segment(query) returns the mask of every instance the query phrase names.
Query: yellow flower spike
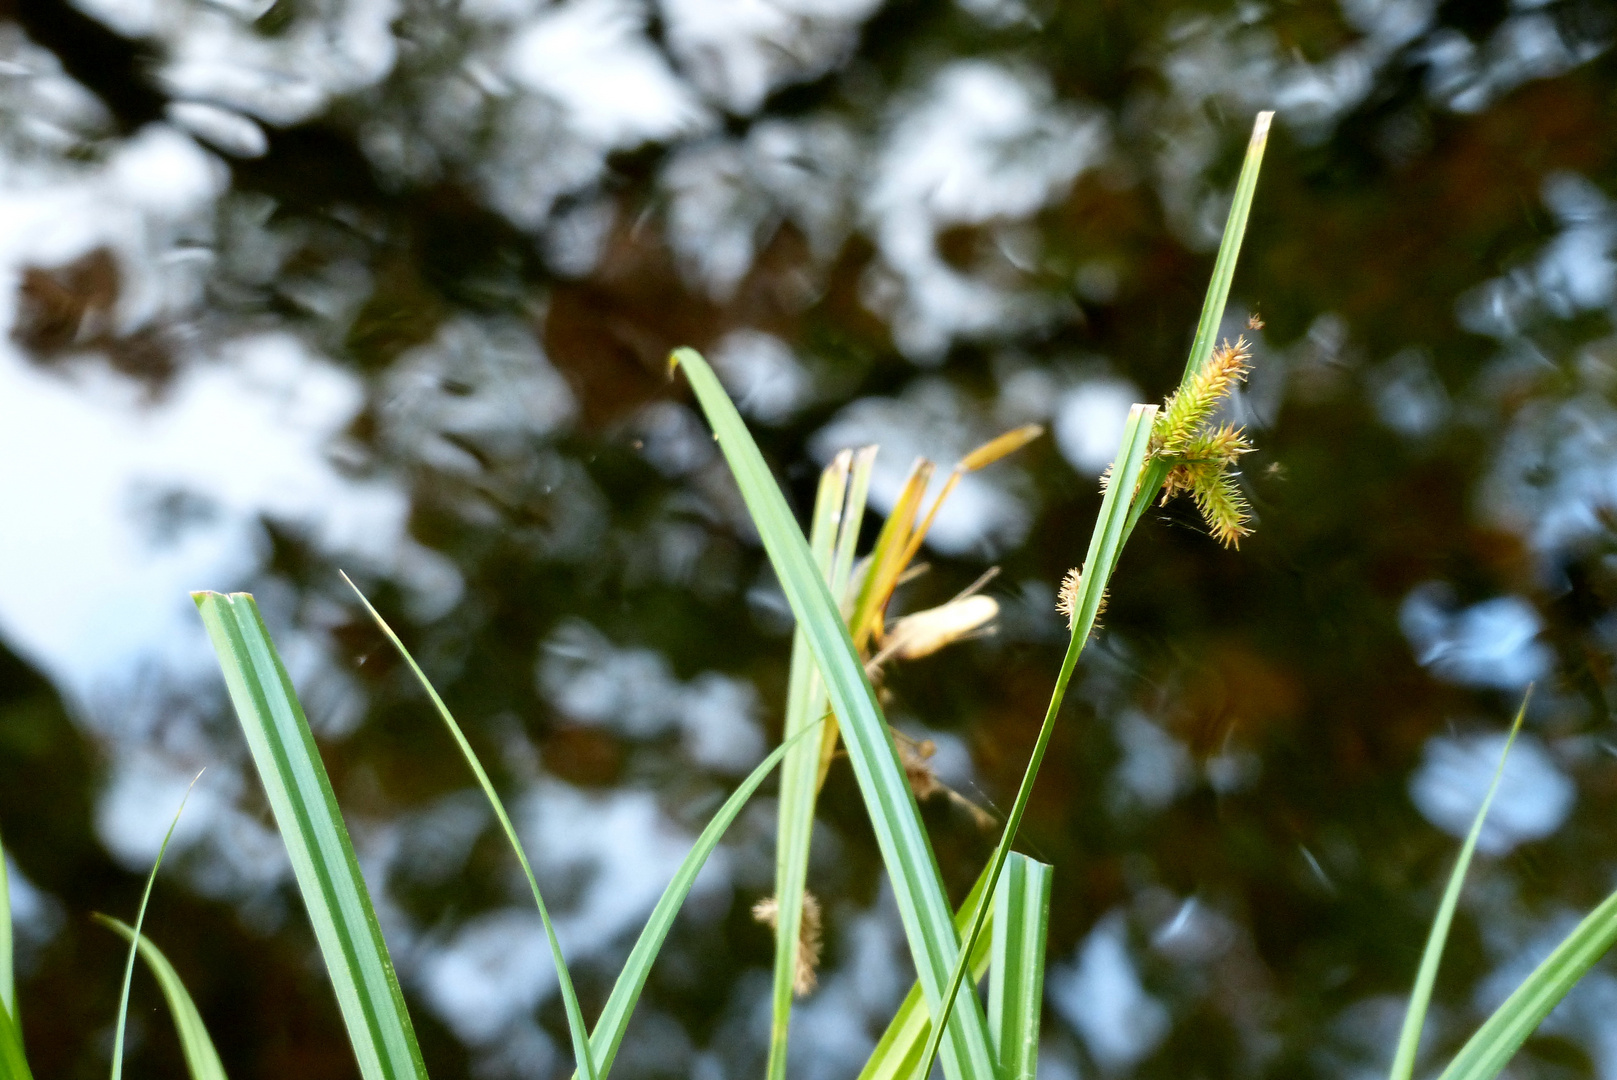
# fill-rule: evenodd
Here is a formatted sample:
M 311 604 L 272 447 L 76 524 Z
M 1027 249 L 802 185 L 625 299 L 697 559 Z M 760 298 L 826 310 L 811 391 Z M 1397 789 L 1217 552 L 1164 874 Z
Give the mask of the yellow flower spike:
M 1189 493 L 1214 537 L 1226 546 L 1237 547 L 1240 539 L 1248 534 L 1249 507 L 1230 469 L 1239 458 L 1253 449 L 1243 429 L 1229 423 L 1209 427 L 1209 420 L 1221 400 L 1244 380 L 1250 369 L 1250 346 L 1243 336 L 1217 347 L 1206 365 L 1193 375 L 1169 398 L 1153 430 L 1152 453 L 1168 460 L 1171 466 L 1164 481 L 1162 503 L 1181 493 Z
M 1186 460 L 1215 462 L 1224 465 L 1231 464 L 1242 455 L 1255 449 L 1246 438 L 1244 430 L 1225 423 L 1221 427 L 1200 431 L 1189 441 L 1183 455 Z
M 1021 449 L 1042 435 L 1045 429 L 1039 424 L 1029 424 L 1004 433 L 975 449 L 962 458 L 955 468 L 960 472 L 971 472 L 979 470 Z
M 957 485 L 964 474 L 976 471 L 994 463 L 1025 446 L 1043 434 L 1044 428 L 1037 424 L 1028 424 L 998 436 L 968 453 L 955 466 L 921 524 L 912 534 L 904 554 L 903 565 L 907 565 L 916 555 L 942 504 Z
M 883 615 L 892 593 L 909 562 L 905 552 L 921 502 L 935 469 L 933 462 L 917 457 L 894 506 L 883 525 L 872 551 L 866 558 L 867 569 L 850 580 L 858 583 L 849 619 L 849 629 L 856 647 L 863 655 L 873 638 L 879 645 L 881 640 Z
M 1186 446 L 1197 434 L 1222 399 L 1244 379 L 1250 368 L 1250 346 L 1244 337 L 1238 337 L 1235 343 L 1225 342 L 1215 350 L 1208 363 L 1170 396 L 1159 416 L 1154 434 L 1160 453 L 1177 456 L 1184 453 Z
M 1192 497 L 1215 538 L 1226 547 L 1238 547 L 1241 538 L 1252 533 L 1246 523 L 1248 519 L 1248 505 L 1233 477 L 1221 471 L 1211 483 L 1199 485 L 1192 490 Z

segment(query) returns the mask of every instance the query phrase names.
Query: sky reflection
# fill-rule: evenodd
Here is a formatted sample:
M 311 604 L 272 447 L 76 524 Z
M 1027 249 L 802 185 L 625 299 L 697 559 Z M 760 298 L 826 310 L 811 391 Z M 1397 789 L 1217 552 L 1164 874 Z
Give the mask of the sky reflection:
M 473 0 L 450 8 L 406 0 L 83 0 L 73 9 L 116 34 L 144 99 L 111 93 L 113 71 L 0 22 L 0 462 L 0 635 L 50 679 L 97 758 L 90 820 L 113 875 L 148 863 L 186 783 L 208 764 L 176 839 L 175 881 L 262 938 L 300 917 L 186 591 L 251 587 L 270 616 L 326 744 L 408 984 L 482 1075 L 563 1074 L 550 959 L 520 884 L 484 854 L 488 825 L 411 690 L 333 583 L 340 565 L 381 600 L 497 763 L 589 994 L 610 975 L 702 819 L 775 739 L 788 638 L 773 581 L 704 422 L 661 369 L 671 344 L 703 346 L 802 511 L 817 467 L 845 446 L 880 442 L 871 505 L 888 511 L 915 455 L 945 465 L 1001 430 L 1037 420 L 1053 439 L 959 484 L 927 542 L 932 567 L 903 603 L 937 603 L 1000 559 L 1001 633 L 891 679 L 892 715 L 940 744 L 948 780 L 993 801 L 1012 790 L 1060 641 L 1052 585 L 1076 561 L 1129 403 L 1156 398 L 1176 379 L 1250 113 L 1277 107 L 1279 128 L 1226 330 L 1261 312 L 1258 374 L 1232 411 L 1264 448 L 1246 475 L 1263 529 L 1239 555 L 1221 553 L 1175 508 L 1151 514 L 1081 676 L 1083 705 L 1025 841 L 1059 867 L 1046 1054 L 1051 1075 L 1190 1075 L 1184 1044 L 1231 1048 L 1206 1075 L 1289 1068 L 1358 1076 L 1404 978 L 1352 937 L 1367 896 L 1404 933 L 1426 895 L 1379 894 L 1384 880 L 1435 883 L 1430 832 L 1462 833 L 1496 763 L 1506 706 L 1530 680 L 1542 686 L 1481 849 L 1493 856 L 1532 844 L 1548 891 L 1588 900 L 1612 875 L 1603 838 L 1617 483 L 1617 181 L 1599 129 L 1617 19 L 1599 3 L 1508 4 L 1490 22 L 1417 0 L 1194 14 L 1167 4 L 1102 15 L 1017 0 L 910 8 L 864 0 Z M 753 1076 L 768 1032 L 758 992 L 769 936 L 743 914 L 773 875 L 767 803 L 705 873 L 620 1075 Z M 827 971 L 796 1021 L 794 1076 L 850 1076 L 910 979 L 898 929 L 844 777 L 829 786 L 815 873 L 831 913 Z M 1523 867 L 1490 859 L 1472 914 L 1513 928 L 1488 948 L 1497 973 L 1451 989 L 1451 1015 L 1477 1011 L 1561 910 L 1511 896 Z M 31 863 L 13 886 L 26 962 L 46 970 L 81 904 Z M 1601 975 L 1555 1027 L 1616 1077 L 1617 1049 L 1593 1018 L 1613 986 Z M 941 823 L 934 838 L 951 885 L 971 877 L 983 838 Z M 1275 978 L 1321 985 L 1319 1002 L 1285 1005 L 1265 988 Z M 1290 1044 L 1305 1029 L 1331 1032 L 1317 1054 Z

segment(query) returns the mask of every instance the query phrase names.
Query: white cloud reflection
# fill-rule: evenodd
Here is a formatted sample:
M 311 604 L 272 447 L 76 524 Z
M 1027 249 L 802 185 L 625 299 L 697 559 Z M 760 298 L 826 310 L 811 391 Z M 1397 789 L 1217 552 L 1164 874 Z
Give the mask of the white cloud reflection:
M 1079 1033 L 1094 1060 L 1108 1073 L 1126 1071 L 1150 1054 L 1168 1033 L 1169 1017 L 1165 1006 L 1144 989 L 1128 947 L 1128 928 L 1124 912 L 1114 911 L 1105 916 L 1080 946 L 1074 962 L 1052 965 L 1045 981 L 1052 1008 Z
M 1420 663 L 1442 678 L 1463 684 L 1504 689 L 1521 688 L 1547 671 L 1553 658 L 1549 648 L 1537 640 L 1542 625 L 1535 610 L 1519 597 L 1500 597 L 1458 609 L 1447 586 L 1430 582 L 1410 592 L 1400 610 L 1400 624 Z
M 943 67 L 896 117 L 874 166 L 874 176 L 862 206 L 885 262 L 898 277 L 902 288 L 892 315 L 895 338 L 904 352 L 919 360 L 935 359 L 955 337 L 1031 323 L 1048 311 L 1047 302 L 1022 289 L 961 272 L 946 262 L 937 247 L 938 232 L 951 225 L 977 225 L 1026 217 L 1066 191 L 1080 173 L 1099 164 L 1108 147 L 1107 124 L 1101 113 L 1054 102 L 1048 79 L 1042 73 L 982 60 L 961 60 Z
M 605 149 L 628 147 L 686 132 L 704 123 L 704 113 L 685 83 L 677 78 L 645 35 L 647 11 L 633 0 L 573 0 L 549 7 L 515 36 L 505 57 L 506 70 L 517 84 L 542 94 L 564 107 L 568 127 L 590 144 Z
M 80 7 L 118 30 L 156 41 L 170 122 L 114 138 L 105 109 L 13 28 L 0 28 L 0 268 L 9 282 L 24 264 L 59 265 L 106 245 L 124 270 L 118 330 L 190 320 L 200 308 L 227 171 L 196 139 L 240 158 L 264 153 L 270 129 L 318 118 L 336 101 L 375 106 L 359 138 L 384 182 L 462 180 L 534 239 L 559 272 L 587 274 L 619 228 L 607 158 L 650 143 L 669 145 L 652 179 L 678 268 L 715 300 L 731 299 L 779 229 L 794 228 L 823 265 L 861 228 L 879 252 L 864 295 L 914 361 L 935 362 L 957 341 L 1036 327 L 1067 302 L 1032 285 L 1045 255 L 1022 224 L 1109 160 L 1112 119 L 1058 96 L 1047 73 L 998 58 L 958 60 L 921 72 L 877 136 L 828 111 L 719 129 L 719 111 L 746 116 L 772 92 L 841 64 L 876 0 L 660 0 L 471 0 L 446 26 L 460 51 L 400 46 L 399 25 L 430 22 L 396 0 L 337 0 L 291 7 L 291 24 L 270 35 L 252 25 L 269 7 L 254 0 L 84 0 Z M 28 571 L 0 576 L 0 628 L 77 700 L 149 661 L 180 676 L 212 667 L 184 590 L 240 582 L 264 562 L 261 516 L 275 517 L 408 586 L 422 614 L 442 614 L 461 594 L 458 573 L 410 541 L 402 489 L 337 469 L 326 453 L 359 410 L 367 388 L 304 340 L 273 326 L 189 353 L 167 395 L 154 405 L 89 364 L 48 375 L 0 343 L 0 458 L 29 465 L 0 473 L 0 562 Z M 1154 47 L 1169 101 L 1154 103 L 1156 192 L 1184 238 L 1213 243 L 1228 200 L 1208 179 L 1222 142 L 1220 113 L 1272 106 L 1303 142 L 1322 138 L 1367 96 L 1381 70 L 1414 56 L 1433 101 L 1470 113 L 1526 80 L 1559 73 L 1605 49 L 1522 4 L 1482 43 L 1432 28 L 1430 0 L 1355 1 L 1341 7 L 1356 36 L 1337 52 L 1308 61 L 1283 48 L 1252 6 L 1225 20 L 1183 25 Z M 453 477 L 475 471 L 461 439 L 513 453 L 569 430 L 577 405 L 523 322 L 455 318 L 381 377 L 383 434 L 418 464 Z M 750 684 L 711 671 L 682 681 L 659 653 L 616 646 L 587 625 L 560 628 L 539 665 L 541 687 L 564 717 L 641 738 L 673 733 L 696 764 L 738 773 L 762 755 L 761 707 Z M 583 883 L 558 913 L 571 952 L 601 954 L 642 918 L 686 846 L 647 792 L 589 793 L 540 779 L 523 802 L 523 827 L 547 875 Z M 532 1016 L 555 984 L 537 920 L 514 900 L 420 945 L 419 978 L 435 1011 L 464 1038 L 485 1048 L 484 1070 L 542 1074 L 561 1059 Z M 1543 551 L 1589 537 L 1617 498 L 1617 420 L 1594 382 L 1570 402 L 1533 404 L 1516 413 L 1483 505 Z M 1459 309 L 1464 325 L 1507 340 L 1540 315 L 1562 318 L 1608 307 L 1617 291 L 1611 202 L 1584 179 L 1550 178 L 1542 196 L 1560 231 L 1531 264 L 1479 287 Z M 913 454 L 927 453 L 945 468 L 1004 421 L 944 382 L 923 378 L 896 395 L 849 405 L 814 438 L 814 454 L 880 440 L 872 503 L 889 509 Z M 1167 1033 L 1167 1009 L 1144 989 L 1116 912 L 1050 978 L 1052 1001 L 1105 1069 L 1127 1069 Z M 1535 613 L 1510 596 L 1465 608 L 1424 590 L 1405 601 L 1404 631 L 1435 674 L 1469 685 L 1514 688 L 1548 668 Z M 842 929 L 856 954 L 799 1017 L 824 1072 L 856 1066 L 871 1018 L 896 996 L 891 926 L 870 915 Z M 1089 474 L 1105 466 L 1135 389 L 1105 377 L 1074 384 L 1033 372 L 1003 388 L 1001 413 L 1052 420 L 1062 455 Z M 224 769 L 194 806 L 181 841 L 215 846 L 211 896 L 242 896 L 284 874 L 271 833 L 233 808 L 242 776 Z M 188 776 L 192 747 L 120 759 L 97 811 L 102 839 L 129 866 L 150 859 L 159 816 Z M 1036 508 L 1014 463 L 963 481 L 931 532 L 937 551 L 991 553 L 1021 542 Z M 714 361 L 752 418 L 784 423 L 814 399 L 816 372 L 762 330 L 737 330 L 720 342 Z M 1531 739 L 1519 746 L 1486 843 L 1506 846 L 1553 829 L 1571 803 L 1569 783 Z M 1486 740 L 1437 740 L 1411 786 L 1418 806 L 1442 828 L 1468 818 L 1497 748 Z M 596 553 L 605 530 L 604 498 L 578 462 L 536 450 L 534 472 L 564 495 L 544 553 L 559 560 Z M 1139 803 L 1166 806 L 1185 785 L 1183 749 L 1148 725 L 1125 727 L 1118 787 Z M 1375 401 L 1384 423 L 1413 437 L 1444 423 L 1449 405 L 1417 359 L 1394 357 Z M 707 469 L 713 448 L 687 409 L 644 412 L 649 458 L 672 478 Z M 995 251 L 989 266 L 960 267 L 942 257 L 938 236 L 954 225 L 978 227 Z M 295 296 L 309 311 L 330 316 L 365 295 L 368 276 L 351 277 Z M 170 544 L 152 543 L 150 505 L 168 492 L 189 497 Z M 1077 274 L 1084 297 L 1105 304 L 1120 288 L 1115 266 L 1090 261 Z M 1023 4 L 970 1 L 962 5 L 996 26 L 1027 17 Z M 693 1070 L 717 1071 L 723 1046 L 692 1053 Z M 288 645 L 314 668 L 318 642 L 292 634 Z M 823 284 L 806 271 L 792 303 L 809 304 Z M 0 291 L 0 324 L 15 324 L 15 289 Z M 252 283 L 277 282 L 282 263 L 267 256 Z M 721 866 L 704 887 L 729 887 Z
M 660 0 L 670 47 L 699 88 L 732 113 L 745 114 L 755 111 L 768 93 L 787 83 L 816 77 L 843 60 L 856 42 L 859 25 L 880 6 L 880 0 L 729 0 L 723 4 L 704 0 Z
M 1559 770 L 1541 743 L 1530 732 L 1519 735 L 1505 763 L 1498 791 L 1476 846 L 1484 854 L 1502 855 L 1522 843 L 1550 835 L 1564 822 L 1575 799 L 1572 782 Z M 1410 780 L 1410 797 L 1427 821 L 1456 837 L 1466 836 L 1498 767 L 1508 736 L 1495 732 L 1467 737 L 1436 736 L 1425 745 L 1422 763 Z
M 877 444 L 881 447 L 872 471 L 869 500 L 872 506 L 886 514 L 895 504 L 915 457 L 925 455 L 940 466 L 927 497 L 935 497 L 956 460 L 998 432 L 990 429 L 977 404 L 945 381 L 930 378 L 914 381 L 900 399 L 864 398 L 846 407 L 810 440 L 810 451 L 823 463 L 843 448 Z M 971 552 L 990 554 L 1020 542 L 1031 524 L 1032 510 L 1020 492 L 1020 478 L 1013 464 L 1000 463 L 985 473 L 966 473 L 936 517 L 925 542 L 936 551 L 952 554 Z
M 758 716 L 762 706 L 751 683 L 708 671 L 685 683 L 678 680 L 664 655 L 649 648 L 618 648 L 588 624 L 576 620 L 564 623 L 546 643 L 537 669 L 540 687 L 562 715 L 577 723 L 611 728 L 630 738 L 646 739 L 679 730 L 687 753 L 702 767 L 730 772 L 746 772 L 766 753 Z

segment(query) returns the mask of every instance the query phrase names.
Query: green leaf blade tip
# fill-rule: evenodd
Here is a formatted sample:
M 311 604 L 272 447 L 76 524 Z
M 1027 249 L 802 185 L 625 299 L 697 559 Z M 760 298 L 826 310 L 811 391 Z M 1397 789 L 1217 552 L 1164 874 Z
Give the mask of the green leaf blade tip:
M 218 658 L 236 712 L 277 823 L 332 984 L 363 1080 L 426 1080 L 425 1069 L 399 984 L 350 838 L 303 711 L 252 596 L 201 592 L 192 594 Z

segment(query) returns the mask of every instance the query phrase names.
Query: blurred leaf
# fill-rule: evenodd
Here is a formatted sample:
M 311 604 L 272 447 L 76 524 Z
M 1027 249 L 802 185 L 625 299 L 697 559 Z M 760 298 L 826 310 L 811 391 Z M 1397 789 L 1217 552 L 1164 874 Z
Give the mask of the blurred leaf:
M 1389 1080 L 1410 1080 L 1413 1074 L 1419 1043 L 1435 980 L 1464 880 L 1487 815 L 1498 789 L 1507 757 L 1522 726 L 1531 692 L 1531 686 L 1517 713 L 1485 797 L 1479 808 L 1451 873 L 1427 940 L 1396 1049 Z
M 600 1080 L 607 1076 L 649 973 L 678 912 L 704 864 L 752 794 L 788 752 L 802 742 L 813 747 L 813 724 L 790 738 L 764 759 L 731 795 L 698 838 L 660 898 L 618 978 L 590 1038 L 590 1052 L 584 1059 L 593 1062 Z M 455 721 L 407 648 L 353 583 L 348 581 L 369 613 L 406 662 L 432 700 L 484 788 L 527 874 L 537 902 L 538 891 L 524 852 L 501 802 Z M 566 979 L 566 969 L 556 955 L 558 969 Z M 549 928 L 548 916 L 541 905 L 541 914 Z
M 1490 1080 L 1499 1075 L 1518 1049 L 1562 999 L 1617 940 L 1617 893 L 1613 893 L 1583 920 L 1488 1019 L 1441 1074 L 1440 1080 Z
M 775 937 L 770 1044 L 767 1072 L 770 1080 L 784 1080 L 792 999 L 799 981 L 799 941 L 820 760 L 820 743 L 812 742 L 798 747 L 784 763 L 778 804 Z M 852 452 L 844 450 L 822 472 L 812 517 L 810 547 L 816 565 L 829 582 L 832 576 L 839 522 L 842 517 L 852 465 Z M 798 627 L 793 637 L 783 738 L 789 739 L 823 716 L 828 706 L 826 691 L 816 669 L 803 631 Z
M 1212 275 L 1185 370 L 1186 378 L 1207 363 L 1212 353 L 1223 317 L 1245 233 L 1273 117 L 1273 111 L 1261 111 L 1256 117 L 1215 262 Z
M 578 1072 L 588 1080 L 596 1080 L 596 1070 L 589 1047 L 589 1036 L 560 944 L 527 856 L 502 801 L 462 730 L 411 654 L 389 625 L 354 583 L 343 573 L 343 580 L 348 584 L 374 621 L 400 654 L 430 699 L 490 804 L 520 865 L 538 910 L 547 938 L 558 978 Z
M 8 1010 L 0 1005 L 0 1080 L 33 1080 L 24 1055 L 20 1031 Z
M 17 1016 L 14 974 L 14 949 L 8 874 L 3 843 L 0 843 L 0 1008 L 4 1008 L 12 1018 Z
M 134 927 L 129 937 L 130 948 L 125 967 L 113 1045 L 111 1069 L 112 1080 L 119 1080 L 122 1074 L 123 1050 L 128 1005 L 140 932 L 155 881 L 165 853 L 192 789 L 200 776 L 200 772 L 187 789 L 163 839 L 152 868 L 147 877 L 138 910 Z
M 651 968 L 682 905 L 703 865 L 759 785 L 792 749 L 802 744 L 813 745 L 817 725 L 812 725 L 778 746 L 731 795 L 696 841 L 660 899 L 636 943 L 604 1007 L 592 1037 L 591 1046 L 603 1079 L 607 1076 Z
M 157 980 L 169 1006 L 192 1080 L 226 1080 L 226 1074 L 199 1012 L 176 971 L 163 953 L 145 936 L 137 936 L 135 929 L 117 919 L 97 913 L 93 917 L 100 923 L 117 933 L 133 945 L 138 943 L 138 950 Z
M 859 1074 L 858 1080 L 910 1080 L 916 1071 L 931 1028 L 930 1018 L 921 986 L 917 982 L 911 988 Z M 975 915 L 982 897 L 987 868 L 979 878 L 953 918 L 957 932 L 966 930 Z M 980 937 L 971 955 L 972 983 L 979 983 L 988 971 L 991 939 L 986 935 Z M 990 909 L 987 925 L 992 928 L 994 915 Z

